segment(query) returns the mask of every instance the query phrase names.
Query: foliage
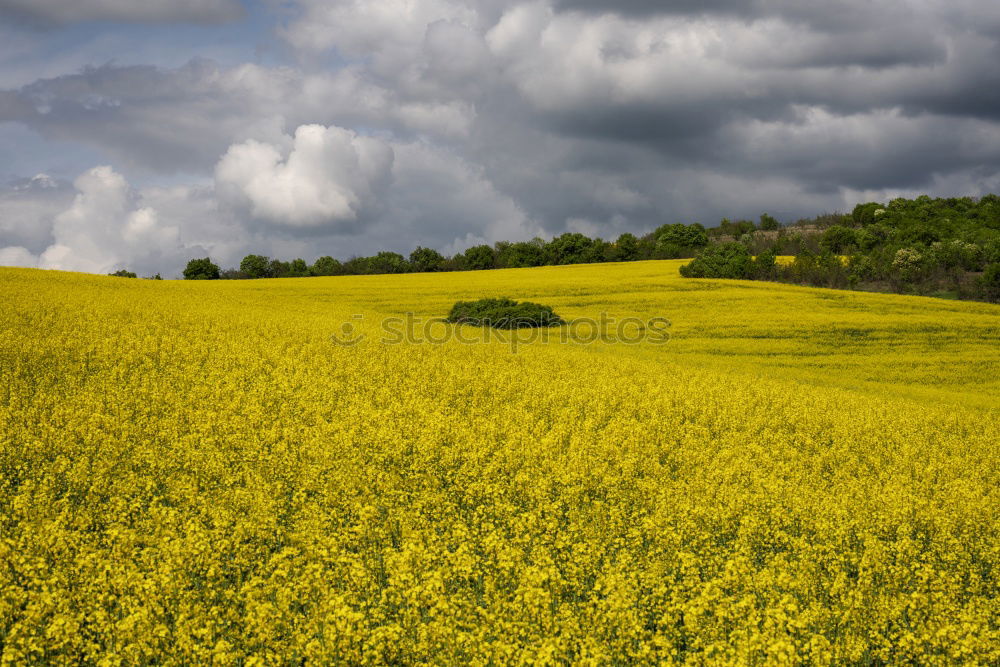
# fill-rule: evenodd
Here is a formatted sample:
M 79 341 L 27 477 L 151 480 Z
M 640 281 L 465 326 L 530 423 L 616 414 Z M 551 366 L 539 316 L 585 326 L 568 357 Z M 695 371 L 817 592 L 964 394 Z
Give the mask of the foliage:
M 691 225 L 677 224 L 664 225 L 656 229 L 653 233 L 656 243 L 656 250 L 659 256 L 665 258 L 675 258 L 683 256 L 689 256 L 693 251 L 708 245 L 708 236 L 704 227 L 696 223 Z
M 226 280 L 240 280 L 249 279 L 249 276 L 244 273 L 239 269 L 235 268 L 228 268 L 220 270 L 219 279 Z
M 132 278 L 137 278 L 137 274 L 133 272 L 129 271 L 125 269 L 121 269 L 116 271 L 109 274 L 111 276 L 117 277 Z
M 894 275 L 902 282 L 913 282 L 919 278 L 926 264 L 924 255 L 918 250 L 911 248 L 902 248 L 897 251 L 893 259 L 891 267 Z
M 545 265 L 545 242 L 540 237 L 528 242 L 500 242 L 495 245 L 496 265 L 500 268 L 522 268 L 540 266 Z
M 775 231 L 781 229 L 781 225 L 777 219 L 764 212 L 760 217 L 760 222 L 758 228 L 763 231 Z
M 983 263 L 1000 263 L 1000 234 L 994 239 L 983 244 Z
M 595 251 L 595 241 L 580 233 L 566 233 L 552 239 L 545 247 L 545 252 L 548 264 L 559 265 L 577 264 L 593 262 L 598 260 L 598 255 Z
M 968 271 L 978 271 L 983 269 L 984 250 L 975 244 L 956 239 L 950 241 L 933 243 L 930 248 L 930 256 L 937 265 L 946 269 L 960 269 Z
M 550 307 L 530 302 L 519 302 L 506 298 L 485 298 L 470 302 L 460 301 L 454 304 L 446 320 L 447 322 L 504 329 L 534 328 L 559 326 L 565 322 Z
M 286 273 L 287 277 L 308 277 L 310 274 L 310 270 L 308 265 L 303 258 L 297 258 L 290 263 L 289 271 Z
M 277 259 L 271 259 L 268 265 L 267 276 L 271 278 L 280 278 L 287 277 L 291 270 L 291 263 L 289 262 Z
M 354 257 L 342 263 L 326 255 L 309 267 L 302 259 L 289 262 L 248 254 L 239 268 L 220 273 L 223 278 L 359 275 L 494 269 L 694 257 L 709 253 L 684 271 L 686 275 L 739 277 L 793 282 L 821 286 L 935 294 L 943 291 L 960 298 L 982 298 L 978 275 L 988 263 L 1000 262 L 1000 197 L 988 195 L 976 200 L 969 198 L 932 199 L 927 197 L 858 204 L 850 215 L 824 214 L 785 226 L 765 212 L 759 221 L 723 219 L 719 226 L 707 230 L 701 224 L 666 223 L 641 237 L 625 232 L 613 243 L 572 231 L 551 239 L 478 245 L 448 258 L 434 249 L 418 246 L 408 257 L 385 251 L 369 257 Z M 920 256 L 920 262 L 892 265 L 901 249 Z M 744 246 L 746 253 L 733 248 L 716 252 L 712 247 L 734 241 Z M 770 263 L 770 256 L 795 255 L 799 260 Z M 718 252 L 731 254 L 720 259 Z
M 409 256 L 409 261 L 410 267 L 413 271 L 424 272 L 431 272 L 440 271 L 443 267 L 445 260 L 444 256 L 435 250 L 418 246 Z
M 329 256 L 322 256 L 315 261 L 310 270 L 311 274 L 315 276 L 328 276 L 341 275 L 344 271 L 343 267 L 340 261 Z
M 206 257 L 207 258 L 195 259 L 190 260 L 183 272 L 183 275 L 186 280 L 207 280 L 218 279 L 220 276 L 220 271 L 218 266 L 212 262 L 210 258 Z
M 270 259 L 264 256 L 251 254 L 244 257 L 240 264 L 240 272 L 244 274 L 247 278 L 255 279 L 271 277 L 270 266 Z
M 750 220 L 740 220 L 734 222 L 724 218 L 720 223 L 720 225 L 712 230 L 713 236 L 729 236 L 734 239 L 738 239 L 745 234 L 754 232 L 757 228 L 754 222 Z
M 979 281 L 979 286 L 984 299 L 993 302 L 1000 302 L 1000 263 L 991 263 L 986 267 L 984 272 Z
M 860 250 L 865 251 L 870 251 L 881 245 L 885 244 L 889 240 L 892 235 L 892 229 L 885 225 L 877 224 L 874 224 L 859 230 L 855 234 L 853 244 L 857 245 Z
M 465 251 L 463 258 L 464 269 L 472 270 L 485 270 L 495 268 L 496 258 L 493 248 L 487 245 L 478 245 L 470 248 Z
M 384 251 L 370 257 L 354 257 L 343 264 L 343 272 L 349 274 L 364 275 L 404 273 L 410 271 L 410 265 L 404 257 L 398 253 Z
M 827 251 L 817 254 L 809 252 L 803 252 L 796 256 L 790 265 L 785 266 L 780 274 L 791 278 L 793 282 L 840 289 L 846 288 L 851 285 L 851 272 L 850 265 L 840 256 Z
M 745 245 L 737 242 L 711 245 L 701 252 L 688 264 L 681 267 L 680 272 L 682 276 L 693 278 L 724 278 L 739 279 L 751 277 L 753 258 Z
M 777 270 L 777 258 L 774 252 L 769 250 L 765 250 L 755 257 L 751 269 L 751 276 L 756 279 L 765 280 L 771 279 L 775 274 Z
M 887 203 L 871 202 L 857 205 L 850 216 L 824 215 L 779 230 L 776 238 L 750 232 L 738 238 L 756 255 L 768 250 L 780 255 L 794 255 L 794 260 L 779 262 L 773 271 L 756 273 L 751 277 L 817 286 L 917 293 L 968 299 L 986 299 L 980 274 L 988 263 L 1000 260 L 1000 197 L 988 195 L 977 200 L 970 198 L 932 198 L 924 196 L 911 200 L 895 199 Z
M 865 226 L 870 225 L 876 222 L 880 216 L 886 214 L 885 205 L 878 202 L 870 202 L 868 203 L 859 203 L 853 210 L 851 217 L 854 223 L 859 226 Z
M 378 274 L 404 273 L 410 270 L 404 257 L 399 253 L 383 251 L 378 253 L 369 260 L 369 273 Z
M 839 254 L 857 245 L 857 235 L 853 229 L 839 225 L 834 225 L 826 230 L 822 235 L 820 239 L 820 246 L 830 253 Z
M 639 252 L 639 241 L 632 233 L 624 233 L 620 235 L 615 244 L 615 249 L 616 253 L 615 258 L 618 261 L 632 261 L 638 258 Z

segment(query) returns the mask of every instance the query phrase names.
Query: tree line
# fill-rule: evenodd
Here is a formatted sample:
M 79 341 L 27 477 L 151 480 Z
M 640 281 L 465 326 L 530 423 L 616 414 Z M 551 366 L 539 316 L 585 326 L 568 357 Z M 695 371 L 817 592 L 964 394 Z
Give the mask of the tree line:
M 251 279 L 349 275 L 363 275 L 521 268 L 555 265 L 688 258 L 709 244 L 712 236 L 725 234 L 720 227 L 709 231 L 699 223 L 690 224 L 676 223 L 663 225 L 642 237 L 626 232 L 612 242 L 578 233 L 566 233 L 546 241 L 541 238 L 519 242 L 498 242 L 493 245 L 478 245 L 451 256 L 446 256 L 434 249 L 419 246 L 406 257 L 396 252 L 383 251 L 371 256 L 355 256 L 343 262 L 330 256 L 319 257 L 311 264 L 300 258 L 287 261 L 256 254 L 246 255 L 238 267 L 222 269 L 209 258 L 192 259 L 183 271 L 184 279 Z
M 741 230 L 702 250 L 680 272 L 687 277 L 757 279 L 834 288 L 903 293 L 1000 302 L 1000 197 L 992 194 L 977 198 L 897 198 L 887 203 L 871 202 L 857 205 L 850 215 L 824 215 L 769 232 Z M 777 256 L 793 256 L 790 261 L 777 261 Z
M 722 220 L 718 226 L 706 229 L 702 224 L 667 223 L 642 236 L 624 232 L 614 242 L 570 232 L 553 238 L 475 246 L 448 257 L 436 250 L 419 246 L 407 256 L 389 250 L 341 261 L 326 254 L 310 264 L 300 258 L 288 261 L 256 254 L 246 255 L 237 267 L 222 269 L 208 257 L 192 259 L 183 270 L 184 279 L 250 279 L 480 270 L 589 263 L 692 258 L 680 271 L 686 277 L 757 279 L 825 287 L 933 295 L 954 298 L 1000 301 L 1000 197 L 992 194 L 979 198 L 898 198 L 886 203 L 870 202 L 857 205 L 850 214 L 824 214 L 785 225 L 766 213 L 757 220 Z

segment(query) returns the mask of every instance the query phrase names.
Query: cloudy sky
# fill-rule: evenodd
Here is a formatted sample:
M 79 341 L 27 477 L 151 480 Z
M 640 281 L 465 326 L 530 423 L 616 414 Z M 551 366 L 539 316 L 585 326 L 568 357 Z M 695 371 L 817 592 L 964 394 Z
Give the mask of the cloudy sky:
M 341 258 L 387 249 L 407 253 L 419 244 L 451 253 L 473 244 L 577 231 L 609 238 L 679 220 L 714 225 L 723 217 L 755 217 L 765 210 L 784 220 L 851 208 L 856 202 L 917 194 L 974 195 L 1000 191 L 1000 4 L 992 0 L 544 0 L 143 0 L 0 0 L 0 264 L 101 272 L 124 268 L 176 277 L 188 258 L 209 254 L 225 267 L 251 252 L 311 260 L 326 253 Z

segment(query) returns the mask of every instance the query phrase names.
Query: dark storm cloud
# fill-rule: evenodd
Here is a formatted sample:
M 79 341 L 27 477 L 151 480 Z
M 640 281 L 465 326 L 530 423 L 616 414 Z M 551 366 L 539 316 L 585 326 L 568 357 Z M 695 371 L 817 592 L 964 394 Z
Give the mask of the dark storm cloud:
M 265 67 L 249 64 L 226 68 L 200 58 L 178 68 L 102 65 L 64 76 L 41 80 L 16 90 L 0 91 L 0 121 L 20 122 L 49 139 L 76 141 L 104 149 L 112 158 L 130 165 L 163 172 L 190 171 L 210 172 L 230 145 L 250 139 L 279 143 L 303 124 L 383 127 L 398 137 L 462 135 L 472 113 L 471 105 L 451 95 L 441 99 L 416 97 L 377 85 L 351 69 L 310 74 L 286 67 Z
M 888 34 L 899 25 L 907 25 L 928 16 L 933 20 L 945 20 L 967 26 L 989 24 L 999 15 L 988 3 L 971 0 L 916 2 L 912 0 L 830 0 L 826 2 L 804 2 L 800 0 L 554 0 L 553 5 L 557 11 L 575 11 L 594 14 L 610 13 L 633 17 L 676 16 L 697 16 L 735 17 L 746 20 L 778 18 L 793 23 L 803 24 L 834 32 L 857 29 L 866 25 L 882 27 Z M 932 14 L 942 7 L 944 11 Z
M 821 3 L 803 2 L 796 0 L 554 0 L 553 5 L 557 11 L 596 14 L 616 14 L 624 17 L 646 19 L 653 17 L 731 17 L 749 21 L 777 17 L 793 22 L 838 31 L 855 28 L 886 13 L 867 0 L 837 0 Z M 886 0 L 885 4 L 900 4 L 891 0 Z
M 21 178 L 0 187 L 0 248 L 8 246 L 22 247 L 33 253 L 39 253 L 52 242 L 51 226 L 53 218 L 70 204 L 74 193 L 70 184 L 56 180 L 42 173 L 30 178 Z
M 0 120 L 22 122 L 47 138 L 79 141 L 105 149 L 113 157 L 131 164 L 165 171 L 210 167 L 241 131 L 251 124 L 267 118 L 266 99 L 258 99 L 255 110 L 240 109 L 233 98 L 243 93 L 249 95 L 254 82 L 229 78 L 213 64 L 201 60 L 175 70 L 164 70 L 149 66 L 114 67 L 109 65 L 88 68 L 77 74 L 39 81 L 15 91 L 0 91 Z
M 966 30 L 969 16 L 901 13 L 891 27 L 872 25 L 850 32 L 839 32 L 854 23 L 817 10 L 784 12 L 774 19 L 776 3 L 718 3 L 708 6 L 627 3 L 608 15 L 609 3 L 563 4 L 566 13 L 540 17 L 536 26 L 523 19 L 516 26 L 540 37 L 520 42 L 508 55 L 515 63 L 513 81 L 545 127 L 578 140 L 596 138 L 629 143 L 662 153 L 660 167 L 670 171 L 686 161 L 692 168 L 736 177 L 768 174 L 793 180 L 806 192 L 835 193 L 844 188 L 862 190 L 927 187 L 942 175 L 977 166 L 994 173 L 1000 168 L 997 150 L 1000 78 L 995 63 L 996 44 L 986 37 Z M 736 14 L 762 19 L 754 24 L 730 18 Z M 868 7 L 866 17 L 874 20 L 884 9 Z M 642 21 L 622 14 L 644 12 Z M 705 19 L 707 8 L 721 16 Z
M 0 0 L 0 17 L 44 28 L 50 28 L 67 24 L 91 21 L 102 21 L 136 23 L 185 23 L 218 24 L 240 18 L 244 13 L 242 5 L 235 0 L 17 0 Z
M 556 0 L 552 5 L 559 11 L 579 11 L 595 13 L 617 13 L 629 16 L 675 15 L 698 15 L 720 13 L 724 14 L 751 15 L 760 12 L 761 2 L 750 0 L 668 0 L 664 1 L 650 0 Z

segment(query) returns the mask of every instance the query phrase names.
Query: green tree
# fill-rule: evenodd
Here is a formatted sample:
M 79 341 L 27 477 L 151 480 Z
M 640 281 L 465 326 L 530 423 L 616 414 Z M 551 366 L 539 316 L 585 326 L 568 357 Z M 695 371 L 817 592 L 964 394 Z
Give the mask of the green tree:
M 925 270 L 926 260 L 925 256 L 918 250 L 911 248 L 904 248 L 898 250 L 895 254 L 892 261 L 891 267 L 895 278 L 904 283 L 910 283 L 918 281 L 922 276 Z
M 527 242 L 503 243 L 496 244 L 496 262 L 499 267 L 508 268 L 519 268 L 540 266 L 545 263 L 544 242 L 540 238 Z
M 1000 263 L 991 263 L 986 267 L 984 272 L 978 282 L 982 297 L 989 301 L 996 302 L 1000 302 Z
M 651 232 L 638 239 L 636 258 L 636 260 L 648 260 L 656 257 L 656 242 Z
M 240 271 L 249 278 L 254 279 L 258 279 L 270 277 L 269 272 L 269 259 L 264 256 L 252 254 L 244 257 L 240 264 Z
M 855 230 L 850 228 L 839 225 L 834 225 L 826 230 L 821 237 L 819 242 L 821 247 L 830 252 L 836 254 L 841 253 L 850 248 L 857 245 L 857 236 Z
M 278 259 L 274 259 L 269 262 L 267 271 L 268 277 L 277 278 L 288 277 L 291 270 L 291 266 L 290 263 Z
M 986 242 L 983 247 L 983 258 L 986 263 L 1000 263 L 1000 237 Z
M 308 265 L 303 258 L 295 258 L 290 264 L 288 275 L 288 277 L 308 277 L 310 274 Z
M 311 268 L 312 275 L 319 276 L 328 276 L 339 275 L 344 272 L 341 262 L 329 256 L 322 256 L 316 260 Z
M 463 265 L 470 270 L 483 270 L 495 268 L 496 260 L 494 249 L 487 245 L 478 245 L 470 248 L 465 251 Z
M 592 261 L 592 254 L 594 240 L 580 233 L 564 233 L 550 241 L 546 246 L 545 250 L 549 264 L 561 265 L 585 263 Z
M 408 263 L 402 255 L 394 252 L 382 251 L 372 257 L 368 258 L 369 272 L 375 274 L 395 274 L 407 272 L 410 268 Z
M 116 277 L 133 278 L 137 278 L 137 274 L 124 269 L 115 271 L 108 275 Z
M 765 231 L 774 231 L 779 230 L 781 226 L 777 219 L 764 212 L 760 217 L 759 229 Z
M 189 261 L 182 274 L 186 280 L 210 280 L 219 279 L 220 275 L 220 270 L 218 266 L 212 262 L 210 258 L 207 257 L 199 259 L 193 259 Z
M 343 263 L 343 269 L 345 274 L 350 275 L 362 275 L 371 273 L 370 266 L 368 260 L 369 258 L 357 256 L 353 256 Z
M 867 202 L 869 203 L 858 204 L 853 210 L 851 217 L 855 224 L 865 226 L 875 223 L 878 219 L 880 215 L 884 214 L 886 210 L 882 203 L 876 202 Z
M 899 236 L 902 241 L 907 242 L 929 245 L 944 238 L 942 224 L 933 222 L 923 221 L 906 220 L 901 226 L 899 232 Z
M 436 250 L 419 246 L 409 255 L 409 260 L 412 270 L 419 272 L 435 272 L 441 270 L 445 261 L 444 256 Z
M 696 278 L 722 278 L 741 279 L 750 277 L 752 270 L 753 258 L 745 245 L 737 242 L 730 242 L 722 244 L 711 245 L 703 250 L 689 263 L 681 267 L 680 272 L 682 276 Z
M 885 243 L 892 237 L 893 231 L 890 227 L 878 223 L 867 226 L 856 233 L 855 238 L 855 245 L 863 251 L 869 251 Z
M 874 280 L 880 277 L 881 273 L 877 264 L 870 256 L 859 254 L 851 256 L 848 267 L 848 279 L 851 286 L 856 286 L 863 282 Z
M 776 257 L 775 253 L 770 250 L 765 250 L 756 256 L 753 261 L 750 271 L 751 276 L 755 279 L 765 280 L 772 279 L 775 275 L 777 270 Z
M 614 244 L 597 237 L 594 241 L 588 253 L 586 261 L 596 263 L 616 261 L 616 249 Z
M 735 240 L 741 237 L 745 234 L 754 232 L 757 228 L 755 222 L 748 220 L 742 220 L 734 222 L 724 218 L 715 232 L 715 235 L 732 236 Z
M 687 225 L 680 223 L 659 226 L 653 233 L 656 241 L 658 251 L 668 252 L 672 249 L 679 248 L 683 251 L 705 247 L 708 243 L 708 236 L 704 227 L 698 223 Z
M 942 268 L 948 270 L 959 269 L 967 271 L 976 271 L 983 268 L 984 257 L 982 250 L 979 246 L 958 239 L 954 239 L 949 241 L 932 243 L 930 251 L 932 259 Z
M 615 253 L 617 261 L 632 261 L 637 259 L 639 251 L 639 240 L 632 234 L 627 232 L 620 235 L 615 243 Z

